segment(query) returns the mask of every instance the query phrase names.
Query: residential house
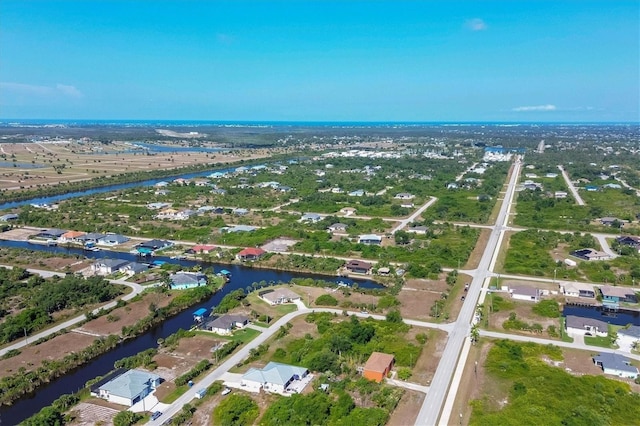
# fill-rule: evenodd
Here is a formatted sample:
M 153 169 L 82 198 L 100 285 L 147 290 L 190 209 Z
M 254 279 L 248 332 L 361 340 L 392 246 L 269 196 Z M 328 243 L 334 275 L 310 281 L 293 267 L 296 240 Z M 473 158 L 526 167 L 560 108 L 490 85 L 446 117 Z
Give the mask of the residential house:
M 593 192 L 598 191 L 599 187 L 595 185 L 586 185 L 585 188 L 585 190 L 589 192 Z
M 382 236 L 381 236 L 374 234 L 362 234 L 364 235 L 360 235 L 358 239 L 358 243 L 362 244 L 371 245 L 380 245 L 382 242 Z
M 554 196 L 554 198 L 559 199 L 564 199 L 568 197 L 568 193 L 564 191 L 555 191 Z
M 249 210 L 245 208 L 236 208 L 232 210 L 232 212 L 234 215 L 241 216 L 247 215 L 249 212 Z
M 208 280 L 205 274 L 193 272 L 179 272 L 174 274 L 170 275 L 170 288 L 176 290 L 189 289 L 207 285 Z
M 429 229 L 427 226 L 419 225 L 417 226 L 413 226 L 406 229 L 406 232 L 408 232 L 423 235 L 427 233 Z
M 569 297 L 573 297 L 596 298 L 596 292 L 593 285 L 589 284 L 580 283 L 574 282 L 563 282 L 560 286 L 564 295 Z
M 330 233 L 339 232 L 345 232 L 348 226 L 349 225 L 347 225 L 343 223 L 334 223 L 327 228 Z
M 279 288 L 274 290 L 269 290 L 259 293 L 259 297 L 261 298 L 271 305 L 278 305 L 286 303 L 291 303 L 297 300 L 301 299 L 300 295 L 286 288 Z
M 355 196 L 360 197 L 364 196 L 365 192 L 363 189 L 357 189 L 359 190 L 352 191 L 347 194 L 350 196 Z
M 603 298 L 603 302 L 619 303 L 621 302 L 634 303 L 638 303 L 637 297 L 633 289 L 628 287 L 603 285 L 599 288 Z
M 213 245 L 203 244 L 198 244 L 193 246 L 190 250 L 191 252 L 196 253 L 202 253 L 207 254 L 215 250 L 217 248 Z
M 160 377 L 154 374 L 140 370 L 129 370 L 124 373 L 103 384 L 97 388 L 95 394 L 93 387 L 91 393 L 112 403 L 121 405 L 132 406 L 143 399 L 158 387 L 161 381 Z
M 153 239 L 139 244 L 138 243 L 137 248 L 147 249 L 152 251 L 156 251 L 164 249 L 172 246 L 173 244 L 172 242 L 165 240 Z
M 60 236 L 60 241 L 64 243 L 82 243 L 81 237 L 82 237 L 87 233 L 80 231 L 68 231 Z
M 365 364 L 363 371 L 363 376 L 368 379 L 379 383 L 383 381 L 389 374 L 394 365 L 395 359 L 393 355 L 377 352 L 373 352 Z
M 346 269 L 353 273 L 368 274 L 372 268 L 372 264 L 364 261 L 358 260 L 350 260 L 345 266 Z
M 604 374 L 614 375 L 619 377 L 633 379 L 637 378 L 639 374 L 638 369 L 630 363 L 630 359 L 619 354 L 615 353 L 600 353 L 592 358 L 595 364 L 602 368 Z
M 155 184 L 154 187 L 159 188 L 167 187 L 169 184 L 169 182 L 165 181 L 160 181 Z
M 337 187 L 333 187 L 335 188 L 332 188 L 330 192 L 336 194 L 340 194 L 344 192 L 341 188 Z
M 249 324 L 249 317 L 242 315 L 236 315 L 226 314 L 207 322 L 203 327 L 205 329 L 221 335 L 231 335 L 234 329 L 239 328 L 243 328 Z
M 603 188 L 612 189 L 622 189 L 622 187 L 620 184 L 612 183 L 608 183 L 604 185 L 603 184 Z
M 636 249 L 640 252 L 640 237 L 636 236 L 623 236 L 616 238 L 616 240 L 619 244 L 624 245 L 630 246 Z
M 211 193 L 217 195 L 226 195 L 227 191 L 225 189 L 221 188 L 216 188 L 212 190 Z
M 340 214 L 341 213 L 345 216 L 350 216 L 355 215 L 357 211 L 355 208 L 349 207 L 345 207 L 340 210 Z
M 267 392 L 285 394 L 292 383 L 307 377 L 309 372 L 307 368 L 273 362 L 269 362 L 266 366 L 260 369 L 252 368 L 243 375 L 241 381 L 241 388 L 251 392 L 259 392 L 261 389 Z
M 571 315 L 567 315 L 565 319 L 565 328 L 567 333 L 571 334 L 575 334 L 595 336 L 606 337 L 608 334 L 608 324 L 603 321 L 595 319 L 582 317 Z
M 98 243 L 101 239 L 105 237 L 105 235 L 100 233 L 87 233 L 77 238 L 77 241 L 82 243 L 85 245 L 94 245 Z
M 513 286 L 509 288 L 509 292 L 512 298 L 518 300 L 531 301 L 538 302 L 540 299 L 540 290 L 536 288 L 525 286 Z
M 257 260 L 267 252 L 265 250 L 258 248 L 245 248 L 239 252 L 236 256 L 237 259 L 241 261 L 250 261 Z
M 147 208 L 151 210 L 159 210 L 170 207 L 170 203 L 156 202 L 154 203 L 150 203 L 146 205 Z
M 415 195 L 408 193 L 399 193 L 394 196 L 395 199 L 404 200 L 411 200 L 415 198 Z
M 626 328 L 622 328 L 617 331 L 617 335 L 618 337 L 616 342 L 618 345 L 621 351 L 630 352 L 634 347 L 634 345 L 640 345 L 640 326 L 636 325 L 632 325 Z M 638 347 L 640 350 L 640 346 L 635 346 Z
M 54 228 L 51 229 L 43 230 L 36 235 L 36 237 L 43 239 L 52 239 L 54 240 L 59 238 L 68 231 L 60 229 Z
M 220 172 L 214 172 L 208 176 L 209 178 L 218 179 L 226 177 L 226 173 Z
M 110 246 L 115 246 L 129 241 L 129 238 L 122 235 L 116 234 L 107 234 L 98 240 L 97 244 L 101 245 Z
M 232 225 L 232 226 L 220 228 L 220 232 L 222 233 L 245 232 L 251 232 L 257 229 L 257 227 L 248 225 Z
M 603 217 L 599 219 L 600 223 L 604 226 L 612 226 L 618 223 L 621 228 L 625 223 L 629 223 L 627 221 L 614 217 Z
M 300 220 L 300 222 L 305 222 L 316 223 L 322 220 L 323 219 L 321 215 L 316 213 L 307 213 L 303 214 Z
M 0 217 L 0 221 L 6 222 L 16 220 L 19 218 L 18 214 L 6 214 L 1 216 Z
M 99 275 L 108 275 L 117 272 L 129 262 L 125 260 L 117 259 L 99 259 L 91 266 L 91 270 L 95 273 Z
M 611 259 L 610 255 L 604 252 L 598 251 L 594 249 L 590 248 L 584 248 L 586 249 L 581 249 L 570 252 L 571 255 L 580 259 L 590 261 L 606 260 Z
M 454 182 L 450 182 L 452 183 L 448 183 L 446 187 L 449 190 L 458 189 L 459 187 L 460 186 L 456 183 Z
M 147 272 L 150 266 L 147 264 L 135 262 L 130 262 L 125 265 L 119 268 L 119 271 L 126 274 L 133 275 L 141 273 Z

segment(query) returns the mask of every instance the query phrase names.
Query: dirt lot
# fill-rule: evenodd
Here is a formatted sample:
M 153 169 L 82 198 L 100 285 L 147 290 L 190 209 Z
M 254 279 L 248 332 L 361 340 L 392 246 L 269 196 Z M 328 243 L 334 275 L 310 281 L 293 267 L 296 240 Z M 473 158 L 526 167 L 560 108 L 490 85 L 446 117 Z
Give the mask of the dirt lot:
M 302 296 L 304 303 L 308 304 L 309 299 L 311 303 L 309 307 L 316 307 L 315 300 L 320 296 L 324 294 L 329 294 L 338 300 L 338 309 L 344 301 L 349 301 L 354 304 L 377 304 L 378 296 L 363 294 L 356 291 L 350 291 L 348 296 L 345 296 L 343 292 L 339 289 L 314 287 L 294 286 L 291 289 Z
M 141 301 L 130 303 L 123 307 L 116 309 L 106 316 L 102 316 L 83 325 L 80 330 L 101 335 L 120 334 L 123 326 L 131 326 L 149 314 L 149 306 L 152 303 L 159 307 L 163 307 L 169 304 L 170 302 L 177 294 L 174 292 L 169 294 L 151 293 L 145 294 Z
M 425 394 L 415 391 L 405 389 L 402 397 L 398 405 L 391 415 L 387 425 L 390 426 L 402 426 L 414 424 L 425 397 Z
M 418 360 L 413 370 L 413 374 L 409 381 L 423 385 L 429 385 L 434 375 L 441 358 L 447 339 L 447 333 L 439 330 L 414 327 L 407 335 L 407 339 L 415 343 L 415 336 L 419 333 L 426 333 L 428 336 L 428 340 L 424 347 Z
M 449 288 L 443 280 L 410 279 L 405 285 L 397 297 L 401 301 L 401 306 L 400 310 L 403 317 L 420 320 L 429 321 L 435 320 L 430 315 L 430 310 L 435 301 L 441 299 L 442 292 L 448 292 Z
M 36 346 L 27 346 L 20 349 L 21 353 L 17 356 L 8 359 L 0 360 L 0 377 L 8 376 L 17 372 L 20 367 L 25 367 L 26 371 L 36 370 L 43 360 L 49 360 L 60 359 L 70 353 L 84 348 L 91 344 L 97 337 L 88 335 L 71 332 L 66 334 L 58 336 L 48 341 Z
M 473 269 L 478 267 L 481 258 L 484 253 L 487 243 L 491 233 L 491 230 L 487 229 L 483 229 L 481 232 L 477 242 L 474 249 L 471 254 L 468 260 L 463 266 L 462 268 L 467 269 Z
M 105 145 L 95 142 L 79 144 L 74 142 L 61 143 L 12 143 L 2 144 L 2 153 L 8 156 L 15 155 L 16 165 L 26 164 L 30 167 L 0 167 L 0 189 L 18 190 L 31 188 L 41 185 L 53 185 L 63 182 L 73 182 L 91 179 L 97 177 L 131 172 L 177 168 L 196 164 L 219 163 L 227 163 L 270 156 L 269 150 L 257 150 L 235 151 L 231 153 L 204 153 L 200 152 L 176 153 L 167 152 L 148 155 L 142 152 L 116 152 L 115 149 L 130 149 L 130 146 Z

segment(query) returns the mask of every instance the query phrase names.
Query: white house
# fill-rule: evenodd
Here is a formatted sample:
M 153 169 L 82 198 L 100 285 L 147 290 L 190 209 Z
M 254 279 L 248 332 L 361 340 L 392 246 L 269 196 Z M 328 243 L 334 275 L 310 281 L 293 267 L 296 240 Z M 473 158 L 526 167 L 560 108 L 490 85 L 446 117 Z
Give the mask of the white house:
M 374 234 L 364 234 L 359 236 L 358 243 L 362 244 L 373 245 L 380 245 L 382 242 L 382 236 L 381 236 Z
M 565 326 L 567 334 L 575 334 L 596 336 L 605 337 L 608 335 L 608 324 L 600 320 L 576 316 L 571 315 L 567 315 L 565 319 Z
M 565 296 L 572 297 L 577 297 L 596 298 L 596 291 L 593 285 L 584 283 L 570 282 L 563 282 L 560 286 L 562 291 Z
M 207 278 L 205 274 L 193 272 L 179 272 L 174 274 L 170 275 L 171 284 L 170 285 L 171 289 L 175 289 L 179 290 L 184 289 L 188 289 L 207 285 Z
M 97 390 L 97 396 L 113 403 L 122 405 L 131 406 L 140 401 L 154 390 L 160 385 L 161 378 L 154 374 L 139 370 L 129 370 L 122 374 L 102 385 Z
M 327 228 L 330 233 L 337 232 L 345 232 L 348 226 L 349 225 L 347 225 L 343 223 L 334 223 Z
M 416 197 L 412 194 L 408 193 L 399 193 L 394 196 L 395 199 L 406 200 L 411 200 Z
M 251 392 L 258 392 L 262 389 L 267 392 L 285 394 L 290 384 L 295 381 L 305 378 L 309 372 L 307 368 L 273 362 L 269 362 L 263 369 L 252 368 L 243 375 L 241 381 L 241 388 Z
M 280 288 L 270 291 L 266 291 L 259 294 L 260 297 L 268 303 L 272 305 L 277 305 L 285 303 L 290 303 L 297 300 L 301 299 L 300 295 L 286 288 Z
M 306 213 L 301 217 L 300 222 L 305 222 L 316 223 L 322 220 L 322 216 L 320 214 L 314 213 Z
M 626 328 L 622 328 L 617 331 L 617 337 L 618 335 L 617 343 L 621 351 L 627 352 L 631 352 L 631 350 L 634 346 L 636 344 L 640 345 L 640 326 L 633 325 Z
M 531 301 L 538 302 L 540 299 L 540 293 L 539 289 L 525 286 L 514 286 L 509 288 L 509 292 L 512 298 L 518 300 Z
M 602 368 L 604 373 L 625 378 L 635 379 L 639 374 L 638 370 L 635 366 L 631 365 L 629 359 L 616 353 L 601 353 L 593 357 L 594 363 Z
M 231 335 L 233 330 L 236 328 L 243 328 L 249 324 L 249 318 L 243 315 L 235 315 L 227 314 L 221 316 L 206 323 L 204 326 L 205 329 L 221 335 Z
M 97 244 L 101 245 L 110 246 L 114 246 L 125 243 L 125 242 L 129 241 L 129 238 L 125 236 L 117 234 L 108 234 L 98 240 Z
M 125 260 L 115 259 L 98 259 L 91 267 L 92 271 L 99 275 L 107 275 L 112 274 L 118 271 L 129 263 L 129 262 Z

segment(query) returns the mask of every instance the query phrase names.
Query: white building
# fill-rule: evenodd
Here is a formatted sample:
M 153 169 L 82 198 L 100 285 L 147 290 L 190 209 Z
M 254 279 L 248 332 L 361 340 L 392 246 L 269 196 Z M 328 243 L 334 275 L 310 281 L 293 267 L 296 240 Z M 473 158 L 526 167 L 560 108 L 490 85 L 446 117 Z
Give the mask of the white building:
M 140 401 L 154 390 L 160 385 L 161 378 L 154 374 L 139 370 L 129 370 L 122 374 L 102 385 L 98 389 L 97 396 L 113 403 L 122 405 L 131 406 Z
M 252 368 L 245 373 L 242 377 L 241 383 L 241 387 L 246 390 L 252 392 L 258 392 L 262 389 L 267 392 L 285 394 L 290 384 L 295 381 L 305 378 L 308 374 L 308 368 L 294 366 L 273 362 L 269 362 L 264 368 L 260 369 Z
M 617 331 L 617 337 L 618 335 L 617 343 L 621 351 L 627 352 L 631 352 L 631 350 L 634 346 L 636 344 L 640 345 L 640 326 L 634 325 L 627 328 L 622 328 Z

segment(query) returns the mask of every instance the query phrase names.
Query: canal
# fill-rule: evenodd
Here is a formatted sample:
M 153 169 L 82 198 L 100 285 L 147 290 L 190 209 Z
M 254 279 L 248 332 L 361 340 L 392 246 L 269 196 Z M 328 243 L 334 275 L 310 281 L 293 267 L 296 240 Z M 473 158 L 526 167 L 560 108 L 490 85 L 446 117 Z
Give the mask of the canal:
M 346 278 L 252 268 L 239 265 L 224 265 L 188 260 L 178 260 L 156 255 L 153 259 L 189 267 L 199 264 L 204 268 L 227 269 L 232 273 L 232 278 L 222 289 L 206 301 L 192 307 L 169 319 L 136 338 L 123 342 L 117 347 L 69 373 L 38 388 L 36 392 L 17 401 L 12 406 L 0 406 L 0 424 L 15 425 L 34 414 L 44 407 L 49 405 L 61 395 L 74 392 L 82 388 L 87 381 L 97 376 L 104 375 L 112 369 L 115 361 L 135 354 L 146 349 L 156 347 L 158 338 L 165 338 L 180 329 L 189 329 L 193 324 L 192 312 L 199 308 L 210 309 L 218 304 L 224 296 L 231 291 L 245 288 L 255 282 L 264 281 L 268 283 L 287 282 L 294 278 L 312 278 L 335 282 L 342 281 L 348 283 L 357 282 L 361 288 L 383 288 L 380 284 L 367 280 L 354 280 Z M 0 247 L 10 247 L 44 251 L 65 254 L 75 254 L 93 258 L 108 257 L 140 262 L 140 257 L 133 254 L 110 251 L 93 252 L 75 248 L 53 247 L 30 244 L 26 242 L 0 241 Z

